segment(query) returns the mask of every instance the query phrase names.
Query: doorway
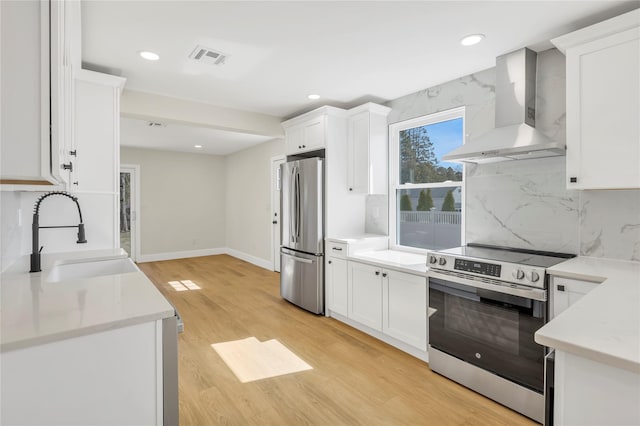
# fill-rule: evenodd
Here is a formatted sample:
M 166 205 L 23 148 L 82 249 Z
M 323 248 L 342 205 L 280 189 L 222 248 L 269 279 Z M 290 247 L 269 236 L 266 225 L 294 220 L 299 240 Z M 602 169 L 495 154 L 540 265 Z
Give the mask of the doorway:
M 139 223 L 138 219 L 139 193 L 139 165 L 120 165 L 120 212 L 119 216 L 120 242 L 120 247 L 125 250 L 133 261 L 136 261 L 139 256 Z
M 271 157 L 271 187 L 272 233 L 272 248 L 273 270 L 280 273 L 280 258 L 281 236 L 280 228 L 281 224 L 280 206 L 281 188 L 281 184 L 280 165 L 286 161 L 284 156 Z

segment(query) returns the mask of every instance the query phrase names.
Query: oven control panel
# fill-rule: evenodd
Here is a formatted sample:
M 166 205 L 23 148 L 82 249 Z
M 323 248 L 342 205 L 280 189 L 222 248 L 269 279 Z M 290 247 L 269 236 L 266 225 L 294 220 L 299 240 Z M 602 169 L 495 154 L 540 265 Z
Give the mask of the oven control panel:
M 440 270 L 462 273 L 482 277 L 490 277 L 494 279 L 509 283 L 518 284 L 539 288 L 545 288 L 545 269 L 540 267 L 529 266 L 507 262 L 493 263 L 470 257 L 462 257 L 446 253 L 436 252 L 431 252 L 427 254 L 427 266 L 435 271 Z
M 501 265 L 489 263 L 481 262 L 473 260 L 468 260 L 456 258 L 454 264 L 454 269 L 456 270 L 468 272 L 495 277 L 500 277 L 502 268 Z

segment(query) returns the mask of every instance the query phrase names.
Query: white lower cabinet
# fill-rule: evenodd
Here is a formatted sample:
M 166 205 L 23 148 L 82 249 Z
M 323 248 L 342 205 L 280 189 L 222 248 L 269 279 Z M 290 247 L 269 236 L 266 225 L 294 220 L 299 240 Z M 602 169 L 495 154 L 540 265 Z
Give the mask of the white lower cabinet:
M 348 261 L 348 319 L 356 322 L 378 332 L 383 339 L 390 337 L 390 343 L 403 349 L 412 348 L 409 352 L 413 354 L 427 349 L 427 292 L 426 279 L 422 276 L 379 267 L 352 261 Z M 395 343 L 399 341 L 402 345 Z
M 395 338 L 422 350 L 427 350 L 427 318 L 426 314 L 427 298 L 427 289 L 425 277 L 394 271 L 383 271 L 383 332 Z
M 554 399 L 554 424 L 563 425 L 640 425 L 640 373 L 615 367 L 556 349 Z
M 328 300 L 327 307 L 329 314 L 334 313 L 346 316 L 348 315 L 348 283 L 347 260 L 336 257 L 328 257 L 325 266 L 325 276 L 328 292 Z
M 557 316 L 562 312 L 596 287 L 599 283 L 558 277 L 551 277 L 552 299 L 551 319 Z
M 356 262 L 348 262 L 348 286 L 349 290 L 348 317 L 377 331 L 382 331 L 382 272 L 381 268 Z
M 143 323 L 2 353 L 1 404 L 0 424 L 15 425 L 56 424 L 73 425 L 159 425 L 163 424 L 162 320 Z

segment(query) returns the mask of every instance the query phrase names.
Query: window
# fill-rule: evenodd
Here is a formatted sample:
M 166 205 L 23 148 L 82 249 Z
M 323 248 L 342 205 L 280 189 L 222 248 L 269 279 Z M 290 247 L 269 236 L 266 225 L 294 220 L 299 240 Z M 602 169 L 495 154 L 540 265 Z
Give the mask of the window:
M 440 158 L 445 154 L 462 145 L 464 140 L 464 108 L 457 108 L 393 124 L 390 127 L 390 194 L 389 199 L 391 245 L 395 248 L 407 248 L 411 250 L 440 249 L 462 246 L 464 232 L 463 209 L 464 203 L 463 164 L 444 162 Z

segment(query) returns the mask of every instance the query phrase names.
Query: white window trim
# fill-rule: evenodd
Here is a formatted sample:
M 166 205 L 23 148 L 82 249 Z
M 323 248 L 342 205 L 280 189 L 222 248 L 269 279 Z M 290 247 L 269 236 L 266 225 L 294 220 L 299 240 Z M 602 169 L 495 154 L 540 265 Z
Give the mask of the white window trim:
M 466 128 L 465 107 L 463 106 L 418 117 L 395 123 L 389 125 L 389 179 L 388 204 L 389 230 L 389 249 L 425 254 L 428 250 L 407 246 L 397 245 L 397 231 L 398 227 L 396 213 L 397 200 L 396 189 L 419 189 L 425 184 L 399 184 L 399 135 L 400 131 L 459 118 L 463 119 L 463 144 L 466 143 Z M 465 245 L 466 215 L 466 168 L 463 162 L 463 182 L 459 183 L 453 182 L 431 183 L 427 187 L 443 187 L 458 186 L 462 187 L 461 194 L 462 215 L 461 220 L 461 245 Z

